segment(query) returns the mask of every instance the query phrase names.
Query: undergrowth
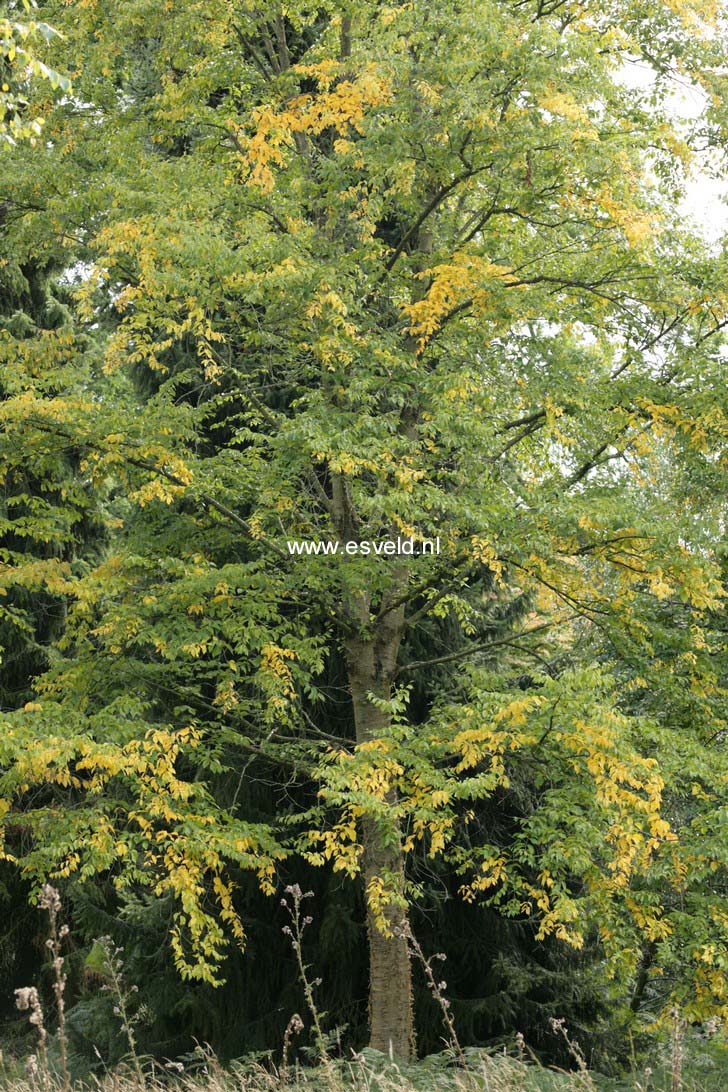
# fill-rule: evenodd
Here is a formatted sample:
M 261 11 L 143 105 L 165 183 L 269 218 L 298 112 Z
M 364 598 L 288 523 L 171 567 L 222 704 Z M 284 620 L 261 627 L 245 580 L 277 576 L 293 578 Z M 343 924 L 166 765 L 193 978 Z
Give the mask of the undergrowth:
M 112 1070 L 82 1078 L 71 1076 L 65 1016 L 65 975 L 62 947 L 69 928 L 60 922 L 61 901 L 58 892 L 48 884 L 41 891 L 40 905 L 49 915 L 49 937 L 46 944 L 50 954 L 58 1031 L 50 1036 L 38 989 L 31 986 L 15 990 L 17 1008 L 26 1011 L 36 1039 L 36 1048 L 25 1060 L 0 1056 L 0 1092 L 314 1092 L 724 1092 L 728 1085 L 728 1062 L 721 1028 L 711 1028 L 712 1040 L 703 1033 L 691 1035 L 680 1012 L 674 1009 L 671 1034 L 660 1062 L 619 1080 L 589 1070 L 579 1044 L 572 1038 L 563 1020 L 553 1018 L 552 1029 L 563 1039 L 572 1063 L 571 1071 L 543 1067 L 518 1033 L 511 1054 L 464 1047 L 459 1041 L 441 973 L 442 954 L 427 957 L 406 922 L 401 926 L 413 960 L 420 964 L 432 996 L 442 1015 L 444 1050 L 412 1064 L 402 1064 L 369 1048 L 345 1058 L 333 1056 L 336 1036 L 325 1032 L 325 1017 L 316 1004 L 316 989 L 321 980 L 313 978 L 303 955 L 303 936 L 312 919 L 302 911 L 306 895 L 297 884 L 287 888 L 282 904 L 288 911 L 291 924 L 283 928 L 295 952 L 314 1049 L 308 1052 L 313 1062 L 305 1066 L 294 1054 L 296 1040 L 307 1027 L 302 1016 L 294 1012 L 286 1026 L 279 1062 L 243 1058 L 223 1067 L 209 1048 L 199 1047 L 181 1060 L 161 1061 L 139 1056 L 129 1001 L 136 988 L 125 984 L 121 954 L 108 937 L 99 938 L 93 947 L 100 961 L 102 987 L 114 997 L 114 1011 L 129 1048 L 125 1060 Z

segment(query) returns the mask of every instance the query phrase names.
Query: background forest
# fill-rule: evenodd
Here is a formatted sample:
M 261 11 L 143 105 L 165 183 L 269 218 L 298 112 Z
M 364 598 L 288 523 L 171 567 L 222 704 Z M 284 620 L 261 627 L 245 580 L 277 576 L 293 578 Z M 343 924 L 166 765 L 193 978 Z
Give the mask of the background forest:
M 405 1066 L 448 1045 L 455 1064 L 472 1048 L 502 1049 L 569 1069 L 585 1063 L 613 1080 L 672 1051 L 672 1089 L 680 1088 L 683 1043 L 703 1088 L 725 1088 L 728 999 L 728 835 L 726 521 L 728 263 L 717 233 L 708 241 L 679 209 L 696 170 L 726 178 L 728 63 L 724 4 L 710 0 L 464 0 L 264 4 L 251 0 L 58 0 L 6 3 L 0 13 L 0 904 L 0 1024 L 6 1058 L 37 1049 L 13 992 L 38 985 L 56 1065 L 78 1079 L 129 1058 L 189 1062 L 200 1042 L 221 1059 L 318 1060 L 330 1089 L 334 1062 L 363 1050 Z M 441 541 L 440 554 L 379 556 L 344 547 L 400 537 Z M 675 112 L 675 91 L 689 88 L 703 106 L 689 121 Z M 295 553 L 291 542 L 336 543 L 337 554 Z M 51 1032 L 64 1020 L 64 1054 Z M 421 1087 L 446 1087 L 443 1071 Z

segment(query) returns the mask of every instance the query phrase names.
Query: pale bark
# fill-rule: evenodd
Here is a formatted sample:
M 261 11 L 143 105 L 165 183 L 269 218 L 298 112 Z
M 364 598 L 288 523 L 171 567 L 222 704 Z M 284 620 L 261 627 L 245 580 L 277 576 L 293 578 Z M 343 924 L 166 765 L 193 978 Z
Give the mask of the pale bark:
M 386 904 L 383 912 L 384 929 L 367 901 L 367 922 L 370 962 L 369 1007 L 370 1029 L 370 1046 L 405 1062 L 414 1054 L 414 1028 L 410 958 L 404 926 L 406 911 L 400 903 L 404 895 L 404 859 L 398 822 L 390 818 L 385 824 L 369 819 L 362 822 L 363 876 L 367 890 L 372 880 L 386 877 L 395 901 Z M 389 698 L 401 635 L 403 608 L 399 608 L 378 622 L 372 640 L 352 639 L 347 642 L 349 677 L 354 713 L 357 743 L 388 735 L 390 715 L 367 699 L 369 692 L 381 698 Z M 388 801 L 394 805 L 396 798 L 393 791 Z

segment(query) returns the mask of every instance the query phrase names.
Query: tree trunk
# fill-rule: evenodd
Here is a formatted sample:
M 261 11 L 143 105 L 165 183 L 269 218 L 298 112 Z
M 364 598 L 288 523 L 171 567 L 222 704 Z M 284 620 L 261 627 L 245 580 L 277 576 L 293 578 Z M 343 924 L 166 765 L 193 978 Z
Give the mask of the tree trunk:
M 406 910 L 402 904 L 404 899 L 404 863 L 399 826 L 394 820 L 385 825 L 373 820 L 365 820 L 361 827 L 364 879 L 367 891 L 373 878 L 387 877 L 390 889 L 394 878 L 394 901 L 387 903 L 383 911 L 384 929 L 367 901 L 367 920 L 370 966 L 369 1000 L 370 1046 L 401 1061 L 411 1060 L 415 1049 L 411 970 L 408 944 L 401 927 L 406 919 Z M 368 692 L 385 699 L 391 697 L 392 683 L 401 634 L 402 613 L 399 609 L 391 612 L 380 622 L 371 640 L 352 638 L 347 641 L 347 654 L 357 742 L 361 743 L 387 734 L 390 715 L 368 701 Z
M 411 1060 L 415 1050 L 411 971 L 408 943 L 402 927 L 407 915 L 404 900 L 404 862 L 399 825 L 394 819 L 385 823 L 364 817 L 360 829 L 363 852 L 362 870 L 367 894 L 372 880 L 385 879 L 394 899 L 384 906 L 378 916 L 366 898 L 370 966 L 369 1001 L 370 1046 L 401 1061 Z M 353 594 L 345 606 L 351 627 L 344 640 L 347 658 L 348 679 L 353 705 L 357 744 L 387 735 L 391 719 L 390 714 L 369 701 L 369 693 L 386 700 L 390 698 L 404 624 L 404 605 L 395 605 L 408 581 L 407 565 L 392 564 L 389 592 L 383 596 L 376 618 L 372 619 L 370 594 L 363 588 Z M 358 538 L 358 522 L 348 484 L 343 475 L 333 475 L 331 512 L 339 542 Z
M 407 913 L 404 907 L 394 904 L 385 909 L 387 928 L 386 934 L 374 919 L 373 910 L 367 905 L 367 925 L 369 948 L 369 994 L 370 1046 L 400 1061 L 409 1061 L 414 1054 L 415 1040 L 410 957 L 406 938 L 401 929 Z M 380 831 L 365 823 L 362 830 L 364 849 L 364 878 L 367 886 L 372 879 L 385 873 L 397 875 L 398 895 L 403 894 L 404 882 L 403 856 L 400 845 L 383 844 Z

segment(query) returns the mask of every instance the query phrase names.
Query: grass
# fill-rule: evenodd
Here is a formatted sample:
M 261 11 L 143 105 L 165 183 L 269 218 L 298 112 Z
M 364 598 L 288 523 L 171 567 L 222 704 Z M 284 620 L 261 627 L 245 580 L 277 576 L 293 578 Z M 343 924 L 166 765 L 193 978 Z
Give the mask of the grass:
M 367 1050 L 347 1061 L 329 1060 L 328 1064 L 306 1067 L 295 1063 L 282 1070 L 265 1068 L 255 1061 L 238 1061 L 224 1068 L 210 1052 L 201 1051 L 185 1063 L 148 1064 L 141 1073 L 138 1058 L 132 1065 L 70 1085 L 75 1092 L 220 1092 L 723 1092 L 728 1086 L 728 1067 L 716 1056 L 713 1063 L 690 1060 L 677 1074 L 671 1058 L 653 1072 L 648 1068 L 638 1075 L 617 1080 L 581 1068 L 573 1072 L 547 1069 L 531 1061 L 464 1048 L 465 1069 L 450 1050 L 405 1067 Z M 0 1091 L 5 1092 L 63 1092 L 65 1081 L 63 1074 L 39 1069 L 29 1078 L 17 1060 L 0 1063 Z
M 286 1030 L 279 1067 L 244 1058 L 224 1068 L 210 1050 L 201 1048 L 181 1061 L 160 1062 L 139 1057 L 128 1003 L 136 987 L 125 986 L 120 952 L 107 937 L 97 941 L 106 988 L 116 999 L 114 1009 L 129 1046 L 126 1065 L 81 1080 L 75 1078 L 66 1033 L 64 994 L 66 982 L 62 944 L 69 930 L 58 921 L 61 905 L 57 890 L 45 884 L 39 903 L 49 914 L 50 934 L 47 944 L 51 958 L 58 1025 L 58 1035 L 49 1036 L 38 991 L 33 986 L 15 990 L 18 1009 L 26 1012 L 36 1035 L 36 1052 L 25 1061 L 0 1057 L 0 1092 L 724 1092 L 728 1087 L 728 1059 L 725 1036 L 716 1025 L 711 1036 L 691 1032 L 678 1009 L 673 1010 L 672 1034 L 660 1064 L 623 1079 L 608 1078 L 589 1070 L 578 1043 L 571 1038 L 563 1020 L 551 1020 L 553 1030 L 561 1036 L 572 1062 L 572 1071 L 544 1068 L 529 1050 L 521 1034 L 516 1036 L 516 1057 L 461 1046 L 436 969 L 444 955 L 426 957 L 410 929 L 404 927 L 412 958 L 421 964 L 432 995 L 441 1010 L 448 1049 L 409 1065 L 398 1064 L 377 1052 L 367 1049 L 346 1059 L 331 1057 L 314 998 L 314 985 L 302 955 L 303 933 L 311 919 L 302 912 L 302 903 L 307 897 L 296 884 L 286 889 L 293 901 L 282 900 L 290 915 L 291 926 L 286 928 L 294 947 L 314 1032 L 316 1064 L 305 1066 L 289 1059 L 293 1040 L 304 1027 L 300 1016 L 294 1014 Z

